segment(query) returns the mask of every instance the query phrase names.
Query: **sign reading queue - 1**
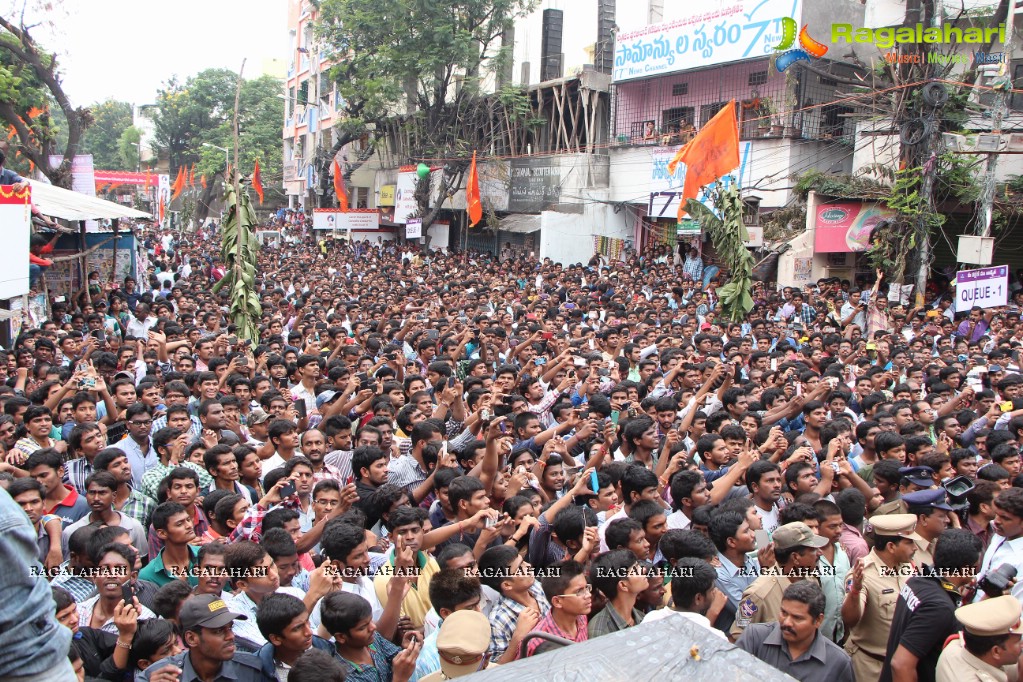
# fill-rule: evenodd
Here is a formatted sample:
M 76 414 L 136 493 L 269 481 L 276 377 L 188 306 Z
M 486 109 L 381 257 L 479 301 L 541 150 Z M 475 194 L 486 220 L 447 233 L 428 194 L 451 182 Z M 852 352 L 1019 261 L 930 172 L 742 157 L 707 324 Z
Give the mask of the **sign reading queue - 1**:
M 961 271 L 956 274 L 956 301 L 955 308 L 957 313 L 969 311 L 972 307 L 989 308 L 1007 305 L 1008 295 L 1008 265 L 972 270 Z

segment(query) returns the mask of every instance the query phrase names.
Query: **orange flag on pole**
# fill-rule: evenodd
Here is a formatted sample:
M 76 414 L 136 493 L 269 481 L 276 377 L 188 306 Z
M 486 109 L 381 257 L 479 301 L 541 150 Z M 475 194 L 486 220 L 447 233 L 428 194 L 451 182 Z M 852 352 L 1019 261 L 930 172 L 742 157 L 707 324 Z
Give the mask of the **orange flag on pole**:
M 180 167 L 174 183 L 172 187 L 172 195 L 171 199 L 172 201 L 178 197 L 182 192 L 185 186 L 185 171 L 184 166 Z
M 194 188 L 195 184 L 194 169 L 194 162 L 190 167 L 188 174 L 188 186 Z
M 261 180 L 261 173 L 258 158 L 255 162 L 254 168 L 251 180 L 253 188 L 259 198 L 259 201 L 262 205 L 264 198 L 264 189 Z
M 349 209 L 349 202 L 345 187 L 344 181 L 339 164 L 335 158 L 334 165 L 334 186 L 339 206 L 342 212 L 347 212 Z
M 470 221 L 470 226 L 473 227 L 482 219 L 483 212 L 481 202 L 476 161 L 476 152 L 474 151 L 467 180 L 466 191 L 466 200 L 467 210 Z
M 201 186 L 204 189 L 208 188 L 207 187 L 207 182 L 205 177 L 205 173 L 200 176 L 200 180 Z
M 735 101 L 731 100 L 697 133 L 694 139 L 681 148 L 668 165 L 668 173 L 673 176 L 679 162 L 686 164 L 686 171 L 678 214 L 680 220 L 686 213 L 685 207 L 688 199 L 698 197 L 700 188 L 717 180 L 740 164 L 738 125 L 735 110 Z

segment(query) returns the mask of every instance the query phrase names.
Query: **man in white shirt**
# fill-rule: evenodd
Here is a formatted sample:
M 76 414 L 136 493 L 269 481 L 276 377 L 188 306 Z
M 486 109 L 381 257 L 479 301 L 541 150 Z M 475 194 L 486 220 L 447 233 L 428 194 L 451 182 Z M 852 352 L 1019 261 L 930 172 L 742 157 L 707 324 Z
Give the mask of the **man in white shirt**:
M 1012 565 L 1018 573 L 1023 573 L 1023 488 L 1009 488 L 999 492 L 993 501 L 995 516 L 993 523 L 996 534 L 992 537 L 982 560 L 979 581 L 986 575 L 1004 564 Z M 1023 581 L 1018 580 L 1011 590 L 1011 594 L 1023 603 Z M 977 602 L 986 595 L 982 592 L 978 591 Z
M 670 606 L 649 613 L 643 618 L 643 623 L 670 618 L 684 618 L 718 637 L 727 641 L 725 634 L 720 630 L 713 627 L 711 618 L 707 614 L 716 618 L 727 602 L 727 596 L 716 587 L 717 572 L 707 562 L 701 559 L 687 557 L 679 559 L 673 568 L 671 583 L 672 602 Z

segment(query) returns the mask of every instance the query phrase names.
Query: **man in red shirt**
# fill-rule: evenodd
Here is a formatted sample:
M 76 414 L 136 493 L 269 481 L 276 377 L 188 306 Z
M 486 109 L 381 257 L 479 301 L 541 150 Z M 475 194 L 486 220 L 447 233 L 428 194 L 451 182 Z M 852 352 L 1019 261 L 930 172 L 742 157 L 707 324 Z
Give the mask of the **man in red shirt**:
M 563 561 L 552 566 L 550 574 L 541 581 L 542 588 L 551 608 L 547 615 L 539 621 L 533 631 L 540 631 L 575 642 L 582 642 L 588 640 L 587 629 L 588 622 L 587 615 L 591 611 L 592 599 L 592 587 L 588 582 L 584 567 L 576 561 Z M 533 655 L 534 651 L 544 640 L 537 638 L 530 641 L 527 646 L 527 655 Z

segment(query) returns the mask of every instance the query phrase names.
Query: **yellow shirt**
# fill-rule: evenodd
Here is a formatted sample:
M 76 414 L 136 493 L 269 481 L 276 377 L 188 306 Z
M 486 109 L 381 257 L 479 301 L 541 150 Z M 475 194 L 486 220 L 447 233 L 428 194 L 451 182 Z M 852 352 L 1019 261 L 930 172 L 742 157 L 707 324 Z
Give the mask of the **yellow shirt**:
M 411 587 L 404 598 L 401 609 L 401 615 L 407 616 L 411 621 L 414 627 L 419 628 L 423 626 L 426 614 L 431 610 L 432 606 L 429 596 L 429 585 L 433 575 L 439 570 L 439 566 L 434 558 L 423 552 L 417 552 L 418 576 L 416 580 L 410 581 Z M 374 578 L 374 587 L 378 598 L 382 606 L 386 608 L 388 599 L 387 588 L 388 583 L 394 572 L 394 549 L 388 555 L 386 563 L 382 565 Z

